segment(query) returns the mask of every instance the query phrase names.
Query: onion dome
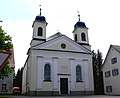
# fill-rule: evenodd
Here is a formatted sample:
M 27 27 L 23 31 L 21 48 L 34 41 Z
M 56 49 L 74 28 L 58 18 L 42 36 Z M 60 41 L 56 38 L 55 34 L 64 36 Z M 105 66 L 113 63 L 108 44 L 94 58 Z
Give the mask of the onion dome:
M 37 17 L 36 15 L 35 22 L 46 22 L 46 18 L 44 16 L 38 15 Z
M 81 22 L 79 21 L 75 24 L 74 29 L 79 28 L 87 28 L 84 22 Z

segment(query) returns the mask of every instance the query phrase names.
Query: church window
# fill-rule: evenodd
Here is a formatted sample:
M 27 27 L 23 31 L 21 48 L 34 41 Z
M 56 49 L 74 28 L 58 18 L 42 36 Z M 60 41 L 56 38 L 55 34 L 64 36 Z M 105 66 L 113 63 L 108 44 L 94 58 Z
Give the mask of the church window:
M 78 82 L 82 81 L 82 72 L 81 67 L 82 66 L 78 65 L 76 67 L 76 81 Z
M 86 41 L 86 37 L 84 32 L 82 32 L 81 35 L 82 41 Z
M 50 81 L 51 79 L 51 69 L 50 64 L 46 63 L 48 64 L 45 64 L 44 69 L 44 80 L 46 81 Z
M 61 46 L 61 48 L 65 49 L 66 48 L 66 44 L 62 43 Z
M 75 43 L 77 40 L 77 34 L 75 34 Z
M 43 36 L 43 28 L 42 27 L 38 27 L 38 36 Z

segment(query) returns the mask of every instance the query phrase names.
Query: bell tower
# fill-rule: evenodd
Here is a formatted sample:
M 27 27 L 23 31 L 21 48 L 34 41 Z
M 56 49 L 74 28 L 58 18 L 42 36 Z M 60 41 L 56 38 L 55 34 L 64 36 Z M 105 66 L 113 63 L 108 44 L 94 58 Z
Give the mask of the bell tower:
M 86 27 L 85 23 L 80 21 L 80 16 L 78 13 L 78 18 L 79 18 L 78 22 L 74 25 L 73 35 L 74 39 L 74 41 L 83 46 L 90 50 L 91 50 L 91 46 L 89 44 L 88 32 L 88 28 Z
M 32 46 L 42 43 L 46 41 L 46 27 L 48 23 L 46 22 L 46 18 L 45 17 L 41 15 L 41 10 L 42 10 L 40 7 L 40 14 L 36 16 L 35 20 L 34 21 L 32 26 L 33 30 L 33 35 L 32 40 L 30 45 Z

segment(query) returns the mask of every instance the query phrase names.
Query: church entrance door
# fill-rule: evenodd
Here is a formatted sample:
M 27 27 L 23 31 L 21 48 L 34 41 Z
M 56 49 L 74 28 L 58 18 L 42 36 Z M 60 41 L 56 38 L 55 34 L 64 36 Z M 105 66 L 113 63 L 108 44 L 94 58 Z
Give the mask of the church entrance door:
M 60 91 L 62 95 L 67 94 L 68 94 L 68 78 L 60 78 Z

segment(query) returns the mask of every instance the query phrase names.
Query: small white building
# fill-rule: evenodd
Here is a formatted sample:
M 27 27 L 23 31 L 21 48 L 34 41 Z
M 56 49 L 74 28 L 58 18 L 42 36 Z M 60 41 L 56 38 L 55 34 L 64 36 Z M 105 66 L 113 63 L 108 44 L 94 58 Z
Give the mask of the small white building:
M 75 24 L 74 29 L 72 33 L 73 33 L 74 40 L 73 40 L 65 35 L 64 35 L 59 32 L 53 35 L 48 38 L 46 38 L 46 27 L 48 23 L 47 24 L 46 19 L 44 16 L 38 15 L 35 19 L 32 26 L 33 28 L 33 35 L 32 40 L 30 45 L 31 45 L 27 53 L 28 57 L 25 63 L 23 71 L 22 94 L 35 95 L 65 95 L 79 95 L 90 94 L 94 94 L 93 78 L 92 57 L 91 47 L 89 44 L 88 33 L 88 29 L 85 24 L 85 23 L 80 21 L 80 20 Z
M 120 83 L 120 46 L 114 45 L 110 45 L 110 47 L 106 56 L 103 66 L 103 72 L 104 84 L 104 88 L 105 94 L 116 95 L 120 95 L 120 85 L 119 87 Z

